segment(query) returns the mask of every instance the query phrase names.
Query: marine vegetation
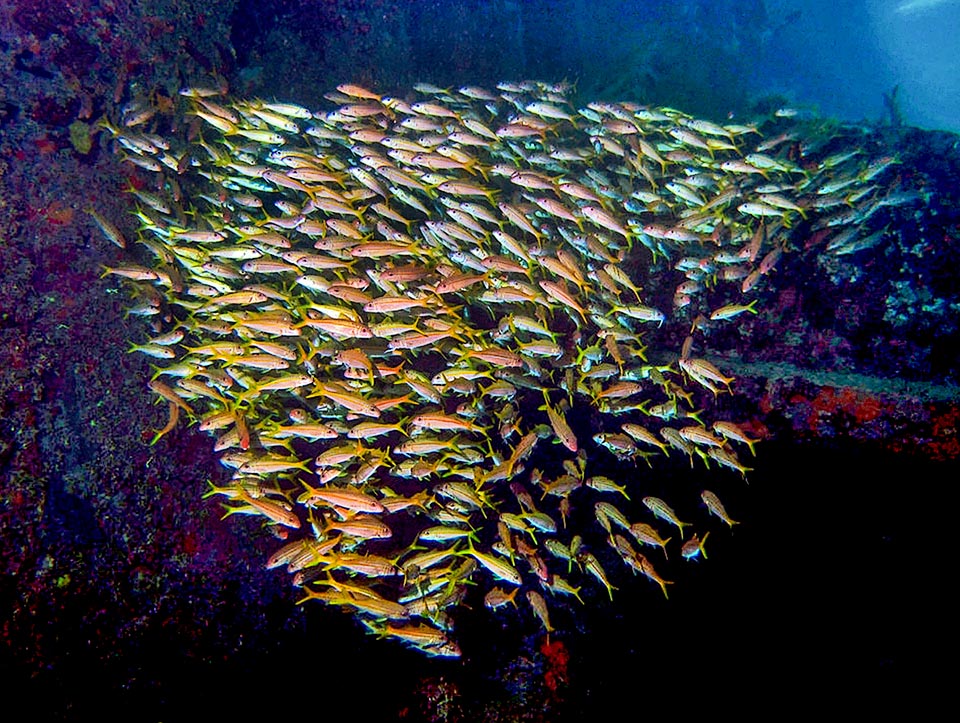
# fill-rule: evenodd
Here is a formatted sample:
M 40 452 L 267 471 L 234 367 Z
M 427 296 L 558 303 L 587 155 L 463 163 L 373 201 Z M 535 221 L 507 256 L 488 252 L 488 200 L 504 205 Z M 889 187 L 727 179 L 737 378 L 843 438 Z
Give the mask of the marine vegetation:
M 786 133 L 765 137 L 755 125 L 717 124 L 668 108 L 597 102 L 576 110 L 563 83 L 521 82 L 452 90 L 419 84 L 407 99 L 345 84 L 326 96 L 335 107 L 316 112 L 294 104 L 230 98 L 214 88 L 188 87 L 154 133 L 144 130 L 148 111 L 101 123 L 143 182 L 131 188 L 141 229 L 130 244 L 112 222 L 92 212 L 107 237 L 136 256 L 104 271 L 129 281 L 133 314 L 144 317 L 152 331 L 130 349 L 157 359 L 150 388 L 169 405 L 170 419 L 154 442 L 185 417 L 210 434 L 231 479 L 208 490 L 229 514 L 255 515 L 285 540 L 264 564 L 287 569 L 303 597 L 347 610 L 372 632 L 437 656 L 459 656 L 450 609 L 466 600 L 526 606 L 550 633 L 550 608 L 560 596 L 573 603 L 588 584 L 611 596 L 624 582 L 619 563 L 668 596 L 667 566 L 708 557 L 708 535 L 729 534 L 736 523 L 713 490 L 677 488 L 673 494 L 703 511 L 688 521 L 645 485 L 659 457 L 678 456 L 743 484 L 757 438 L 715 400 L 735 392 L 736 380 L 708 358 L 708 334 L 758 314 L 756 294 L 793 244 L 791 231 L 801 225 L 824 231 L 822 253 L 847 254 L 881 239 L 857 233 L 880 207 L 910 201 L 912 192 L 875 183 L 897 160 Z M 621 480 L 598 474 L 597 459 L 616 460 L 628 471 Z

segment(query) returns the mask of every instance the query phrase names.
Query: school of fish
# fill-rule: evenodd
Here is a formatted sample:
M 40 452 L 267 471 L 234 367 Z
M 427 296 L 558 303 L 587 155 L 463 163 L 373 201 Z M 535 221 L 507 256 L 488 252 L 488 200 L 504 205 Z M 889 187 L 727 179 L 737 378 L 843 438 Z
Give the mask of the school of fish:
M 566 84 L 519 82 L 452 90 L 419 84 L 409 97 L 387 97 L 351 84 L 325 96 L 335 106 L 317 113 L 295 104 L 231 99 L 216 89 L 184 88 L 176 114 L 165 117 L 136 106 L 103 128 L 143 183 L 130 188 L 140 228 L 133 243 L 95 209 L 89 212 L 106 237 L 136 257 L 104 270 L 131 285 L 134 313 L 150 323 L 149 337 L 130 347 L 156 361 L 150 388 L 169 406 L 170 420 L 153 442 L 186 417 L 210 434 L 231 481 L 209 489 L 227 514 L 256 515 L 283 540 L 265 565 L 286 568 L 304 596 L 353 613 L 370 631 L 437 656 L 460 656 L 449 609 L 467 600 L 527 606 L 549 633 L 549 606 L 580 600 L 582 585 L 597 584 L 610 596 L 623 582 L 618 563 L 668 593 L 662 570 L 674 560 L 706 557 L 707 526 L 736 526 L 716 492 L 678 490 L 676 503 L 644 489 L 657 456 L 679 455 L 717 469 L 717 485 L 740 484 L 756 442 L 740 420 L 719 418 L 714 399 L 731 391 L 735 380 L 705 358 L 708 332 L 758 313 L 752 293 L 772 274 L 796 227 L 830 230 L 829 253 L 854 253 L 860 231 L 880 207 L 905 201 L 874 182 L 897 160 L 849 150 L 819 155 L 789 132 L 767 139 L 752 125 L 715 124 L 668 108 L 597 102 L 576 110 Z M 623 470 L 618 480 L 594 472 L 601 454 L 604 467 Z M 573 518 L 591 521 L 574 530 Z

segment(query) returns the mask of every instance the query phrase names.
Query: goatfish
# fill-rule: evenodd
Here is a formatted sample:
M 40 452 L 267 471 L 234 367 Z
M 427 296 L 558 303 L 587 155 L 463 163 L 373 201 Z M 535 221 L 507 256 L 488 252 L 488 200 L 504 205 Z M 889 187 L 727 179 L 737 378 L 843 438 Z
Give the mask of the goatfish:
M 354 512 L 374 513 L 376 514 L 385 513 L 386 509 L 379 500 L 366 493 L 350 488 L 341 488 L 328 486 L 324 487 L 314 488 L 301 480 L 301 484 L 306 488 L 306 492 L 300 495 L 297 502 L 310 507 L 320 503 Z
M 236 488 L 233 498 L 245 503 L 246 508 L 227 507 L 227 512 L 222 519 L 232 514 L 246 510 L 251 510 L 266 517 L 275 523 L 295 529 L 301 528 L 301 522 L 298 516 L 283 504 L 259 497 L 254 497 L 241 488 Z
M 543 392 L 545 403 L 538 409 L 546 411 L 552 429 L 558 440 L 570 451 L 576 453 L 579 447 L 577 439 L 562 413 L 550 404 L 549 397 L 545 389 Z
M 477 550 L 473 546 L 472 541 L 468 541 L 468 549 L 462 553 L 472 557 L 493 575 L 497 579 L 519 586 L 523 582 L 520 574 L 512 565 L 505 561 Z
M 746 305 L 731 304 L 720 307 L 712 311 L 709 316 L 710 320 L 723 320 L 733 318 L 745 312 L 757 314 L 755 306 L 758 300 L 755 299 Z
M 708 490 L 703 490 L 700 497 L 710 513 L 720 518 L 732 529 L 734 525 L 740 523 L 731 519 L 727 513 L 723 505 L 715 493 Z
M 728 421 L 718 421 L 713 423 L 713 430 L 722 436 L 728 439 L 741 442 L 747 445 L 753 457 L 755 453 L 754 445 L 761 440 L 758 438 L 751 438 L 737 425 Z
M 671 507 L 660 498 L 652 496 L 647 496 L 642 499 L 644 505 L 657 517 L 674 525 L 680 530 L 680 534 L 683 535 L 683 528 L 693 524 L 680 521 Z

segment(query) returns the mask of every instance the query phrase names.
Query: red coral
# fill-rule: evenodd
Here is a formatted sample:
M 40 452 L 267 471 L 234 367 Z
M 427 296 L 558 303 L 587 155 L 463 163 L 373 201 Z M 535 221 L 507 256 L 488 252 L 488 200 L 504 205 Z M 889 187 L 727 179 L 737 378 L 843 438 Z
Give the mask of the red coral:
M 931 413 L 931 439 L 925 446 L 925 450 L 933 461 L 946 461 L 960 458 L 960 408 L 952 406 L 942 413 Z
M 816 398 L 811 401 L 812 412 L 808 420 L 812 430 L 816 430 L 819 414 L 832 415 L 841 411 L 852 416 L 858 424 L 863 424 L 879 417 L 884 411 L 885 405 L 875 397 L 848 387 L 836 388 L 827 386 L 822 388 Z
M 539 649 L 546 659 L 546 670 L 544 674 L 544 684 L 552 693 L 556 693 L 560 684 L 565 684 L 568 679 L 568 665 L 570 658 L 569 652 L 561 641 L 550 642 L 546 639 Z

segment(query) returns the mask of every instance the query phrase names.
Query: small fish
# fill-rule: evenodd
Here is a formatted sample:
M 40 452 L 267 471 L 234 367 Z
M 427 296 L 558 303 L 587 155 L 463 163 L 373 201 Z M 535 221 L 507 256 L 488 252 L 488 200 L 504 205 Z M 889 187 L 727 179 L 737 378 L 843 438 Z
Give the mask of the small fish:
M 299 503 L 308 506 L 313 506 L 319 503 L 354 512 L 360 512 L 378 514 L 385 513 L 386 509 L 378 499 L 370 495 L 355 489 L 329 486 L 315 488 L 301 481 L 306 490 L 298 499 Z
M 127 247 L 127 242 L 121 231 L 111 222 L 93 209 L 87 209 L 87 212 L 95 222 L 105 237 L 117 246 L 122 249 Z
M 726 385 L 729 391 L 730 383 L 734 381 L 734 377 L 726 377 L 710 362 L 704 359 L 690 358 L 681 358 L 678 363 L 681 370 L 685 372 L 692 378 L 712 390 L 716 395 L 716 391 L 709 382 L 718 382 Z
M 380 101 L 382 96 L 361 86 L 353 84 L 341 84 L 337 86 L 337 90 L 344 94 L 357 99 Z
M 589 487 L 599 492 L 609 492 L 622 494 L 628 501 L 631 500 L 624 485 L 618 485 L 608 478 L 603 476 L 594 476 L 587 479 L 584 484 Z
M 392 531 L 383 521 L 375 517 L 367 515 L 356 515 L 345 520 L 328 522 L 323 529 L 324 534 L 334 531 L 338 531 L 348 536 L 360 539 L 386 539 L 392 537 Z
M 176 357 L 176 352 L 167 346 L 150 343 L 145 344 L 131 344 L 128 350 L 128 353 L 136 352 L 145 354 L 145 355 L 160 359 L 172 359 Z
M 597 559 L 592 553 L 584 551 L 580 553 L 579 558 L 585 569 L 599 581 L 606 589 L 611 602 L 613 598 L 613 590 L 618 589 L 609 582 L 605 571 Z
M 576 453 L 579 447 L 577 439 L 574 433 L 561 412 L 551 405 L 546 390 L 543 391 L 545 402 L 539 409 L 546 411 L 553 431 L 559 441 L 570 451 Z
M 666 319 L 666 315 L 658 309 L 640 305 L 628 305 L 626 306 L 614 305 L 611 310 L 610 314 L 621 314 L 640 321 L 657 323 L 658 327 L 661 326 Z
M 715 493 L 708 490 L 703 490 L 700 497 L 710 513 L 720 518 L 732 529 L 733 526 L 740 523 L 730 518 L 721 502 Z
M 649 579 L 657 583 L 661 588 L 665 597 L 669 599 L 666 586 L 674 582 L 665 580 L 657 573 L 653 566 L 646 557 L 638 553 L 637 556 L 641 572 Z
M 491 610 L 497 609 L 507 604 L 512 604 L 515 608 L 517 605 L 515 599 L 520 590 L 519 587 L 514 588 L 512 592 L 507 593 L 499 587 L 493 587 L 488 591 L 484 597 L 484 605 Z
M 704 545 L 710 533 L 709 530 L 701 540 L 696 533 L 690 539 L 683 544 L 681 551 L 681 555 L 686 560 L 692 560 L 702 555 L 705 560 L 707 556 Z
M 242 489 L 237 491 L 235 498 L 243 502 L 258 513 L 268 518 L 273 522 L 298 530 L 302 526 L 299 517 L 287 507 L 279 503 L 263 498 L 253 497 Z M 227 513 L 224 517 L 239 511 L 239 508 L 228 507 Z
M 632 241 L 632 235 L 629 230 L 601 207 L 593 205 L 588 205 L 581 208 L 581 213 L 595 224 L 600 227 L 621 235 L 628 241 Z
M 526 594 L 527 599 L 536 615 L 539 619 L 548 633 L 554 630 L 550 622 L 548 609 L 545 600 L 539 593 L 534 590 L 528 590 Z
M 784 209 L 775 207 L 762 202 L 747 202 L 738 206 L 737 210 L 744 214 L 761 217 L 766 216 L 779 217 L 784 218 L 786 213 Z
M 674 525 L 680 530 L 680 534 L 683 535 L 683 528 L 692 525 L 692 523 L 681 522 L 676 515 L 672 508 L 661 499 L 653 496 L 647 496 L 642 499 L 645 506 L 657 517 Z
M 762 441 L 758 438 L 751 438 L 737 425 L 728 421 L 718 421 L 713 423 L 713 430 L 725 438 L 747 444 L 752 456 L 756 456 L 754 446 L 757 442 Z
M 522 584 L 522 578 L 519 572 L 509 563 L 496 557 L 481 552 L 474 549 L 471 541 L 469 549 L 464 554 L 469 555 L 475 559 L 496 578 L 498 579 L 518 586 Z
M 573 296 L 562 285 L 552 281 L 543 280 L 539 282 L 540 287 L 552 298 L 559 302 L 571 310 L 576 311 L 584 323 L 587 323 L 586 315 L 586 311 Z
M 630 524 L 629 531 L 639 544 L 660 547 L 663 551 L 666 560 L 668 559 L 667 546 L 672 538 L 663 539 L 653 527 L 645 523 L 636 523 Z
M 746 305 L 732 304 L 717 308 L 711 312 L 709 316 L 710 320 L 723 320 L 733 318 L 745 312 L 757 314 L 755 306 L 758 300 L 755 299 Z
M 754 469 L 748 468 L 741 464 L 733 451 L 718 447 L 712 447 L 707 450 L 708 457 L 716 461 L 721 465 L 739 472 L 746 482 L 746 473 Z

